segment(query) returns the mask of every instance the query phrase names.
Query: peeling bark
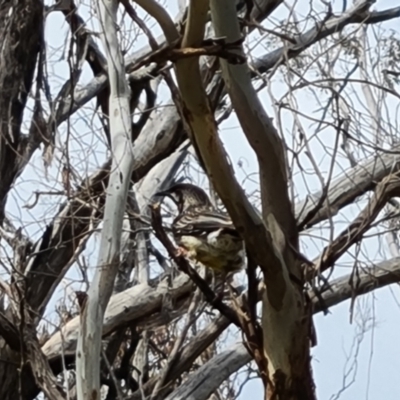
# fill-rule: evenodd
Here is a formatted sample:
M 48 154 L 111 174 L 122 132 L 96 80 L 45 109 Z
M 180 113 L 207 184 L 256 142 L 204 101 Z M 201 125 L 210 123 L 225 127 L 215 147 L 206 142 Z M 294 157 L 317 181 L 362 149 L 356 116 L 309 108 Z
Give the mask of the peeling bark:
M 0 6 L 0 110 L 0 226 L 3 222 L 5 205 L 8 193 L 12 185 L 21 172 L 21 165 L 25 165 L 24 157 L 27 151 L 28 145 L 31 138 L 21 132 L 23 115 L 29 92 L 32 87 L 38 56 L 41 49 L 43 30 L 43 3 L 39 0 L 22 0 L 17 2 L 5 1 Z

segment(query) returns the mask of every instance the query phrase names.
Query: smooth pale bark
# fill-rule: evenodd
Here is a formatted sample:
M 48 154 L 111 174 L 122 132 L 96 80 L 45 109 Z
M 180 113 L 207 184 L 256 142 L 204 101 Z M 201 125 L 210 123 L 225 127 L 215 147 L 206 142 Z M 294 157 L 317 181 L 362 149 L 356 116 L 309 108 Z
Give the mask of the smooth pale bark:
M 251 360 L 251 357 L 243 344 L 239 343 L 224 351 L 214 357 L 190 376 L 190 378 L 169 396 L 164 400 L 205 400 L 220 386 L 222 382 L 234 372 Z
M 131 139 L 130 93 L 127 81 L 125 77 L 125 68 L 117 37 L 117 11 L 119 2 L 115 0 L 98 0 L 97 7 L 107 60 L 110 89 L 109 107 L 112 162 L 106 197 L 103 227 L 101 237 L 97 268 L 89 290 L 87 299 L 81 310 L 80 323 L 76 357 L 77 400 L 95 400 L 100 399 L 100 358 L 102 342 L 103 320 L 107 305 L 111 296 L 118 269 L 121 243 L 121 233 L 128 192 L 133 165 L 133 155 Z
M 234 65 L 220 58 L 223 79 L 234 109 L 245 134 L 257 157 L 260 170 L 260 177 L 263 219 L 275 243 L 285 262 L 281 263 L 280 269 L 272 272 L 270 265 L 262 266 L 266 288 L 263 296 L 262 315 L 263 341 L 264 351 L 268 361 L 267 373 L 269 378 L 267 399 L 278 398 L 282 400 L 297 399 L 315 399 L 314 386 L 311 374 L 310 343 L 309 335 L 310 323 L 309 311 L 305 308 L 305 299 L 300 285 L 292 283 L 289 274 L 301 281 L 302 271 L 290 246 L 298 249 L 298 233 L 287 189 L 288 185 L 283 145 L 270 119 L 266 113 L 251 82 L 251 75 L 247 64 Z M 211 0 L 211 13 L 216 36 L 226 38 L 226 43 L 235 43 L 240 40 L 241 34 L 234 4 L 229 0 Z M 280 288 L 272 293 L 271 287 Z M 238 53 L 242 53 L 241 48 Z
M 192 284 L 189 278 L 185 275 L 181 273 L 169 286 L 167 280 L 160 282 L 157 286 L 145 284 L 137 285 L 113 296 L 109 303 L 104 317 L 103 330 L 103 335 L 106 335 L 116 330 L 126 323 L 135 323 L 140 321 L 144 326 L 151 321 L 153 314 L 160 311 L 163 299 L 169 295 L 173 301 L 182 296 L 189 295 L 192 289 Z M 50 359 L 52 359 L 66 353 L 70 354 L 75 351 L 77 341 L 80 318 L 76 317 L 71 320 L 58 332 L 53 335 L 44 345 L 42 349 L 46 356 Z

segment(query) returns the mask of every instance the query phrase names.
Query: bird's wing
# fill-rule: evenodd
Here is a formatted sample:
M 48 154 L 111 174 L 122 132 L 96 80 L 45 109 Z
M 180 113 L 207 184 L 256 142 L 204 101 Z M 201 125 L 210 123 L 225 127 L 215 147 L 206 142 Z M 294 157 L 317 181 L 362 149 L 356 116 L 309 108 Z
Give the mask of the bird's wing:
M 219 212 L 208 210 L 203 210 L 196 212 L 187 212 L 177 217 L 173 225 L 175 231 L 179 234 L 186 234 L 197 235 L 206 234 L 213 231 L 221 229 L 230 233 L 238 235 L 232 221 L 228 215 Z

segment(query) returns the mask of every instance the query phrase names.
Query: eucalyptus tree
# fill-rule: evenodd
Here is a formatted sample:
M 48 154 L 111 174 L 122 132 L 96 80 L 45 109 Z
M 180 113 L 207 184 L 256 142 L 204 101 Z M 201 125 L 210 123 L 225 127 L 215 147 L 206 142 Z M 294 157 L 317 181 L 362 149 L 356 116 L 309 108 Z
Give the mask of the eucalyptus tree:
M 313 316 L 349 299 L 352 319 L 358 296 L 399 281 L 400 268 L 397 232 L 400 190 L 397 122 L 399 41 L 397 23 L 400 7 L 375 9 L 372 1 L 360 0 L 351 5 L 260 0 L 237 2 L 226 0 L 196 0 L 161 3 L 155 0 L 106 0 L 86 1 L 60 0 L 51 5 L 37 0 L 4 1 L 0 1 L 0 241 L 1 245 L 0 364 L 0 399 L 174 399 L 236 399 L 246 381 L 239 373 L 261 380 L 259 399 L 315 399 L 319 381 L 313 378 L 312 347 L 318 348 L 318 324 L 313 323 Z M 221 299 L 212 274 L 178 254 L 169 234 L 170 207 L 158 205 L 156 193 L 179 180 L 191 181 L 208 189 L 215 205 L 227 211 L 246 245 L 246 270 L 229 282 Z

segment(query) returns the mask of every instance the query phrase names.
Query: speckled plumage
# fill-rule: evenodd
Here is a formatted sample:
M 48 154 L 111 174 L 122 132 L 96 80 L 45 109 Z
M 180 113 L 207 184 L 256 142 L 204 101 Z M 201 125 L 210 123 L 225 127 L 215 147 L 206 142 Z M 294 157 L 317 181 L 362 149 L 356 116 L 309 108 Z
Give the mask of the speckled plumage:
M 166 191 L 158 193 L 161 195 L 170 197 L 178 206 L 178 215 L 174 220 L 172 226 L 174 237 L 178 245 L 186 250 L 188 257 L 201 263 L 207 267 L 212 269 L 219 273 L 226 274 L 238 271 L 244 267 L 244 245 L 229 216 L 214 208 L 205 192 L 200 188 L 194 185 L 181 183 L 174 185 Z

